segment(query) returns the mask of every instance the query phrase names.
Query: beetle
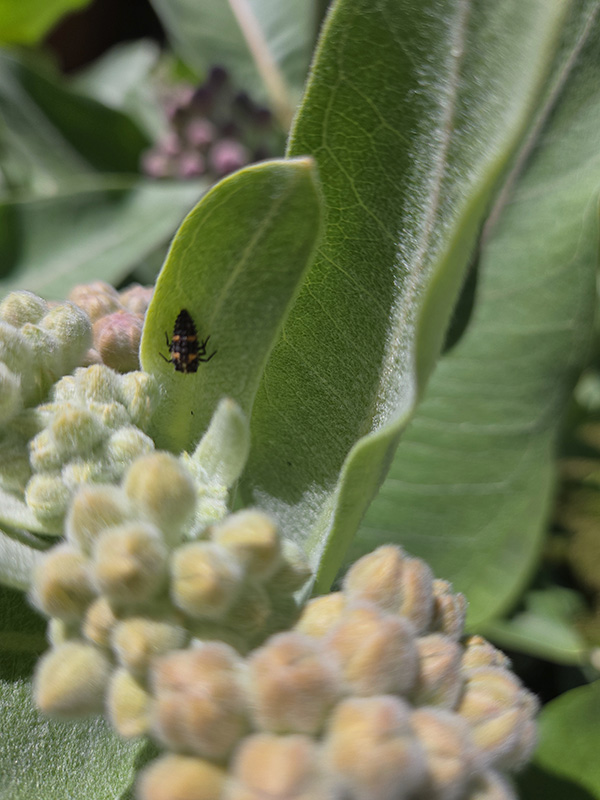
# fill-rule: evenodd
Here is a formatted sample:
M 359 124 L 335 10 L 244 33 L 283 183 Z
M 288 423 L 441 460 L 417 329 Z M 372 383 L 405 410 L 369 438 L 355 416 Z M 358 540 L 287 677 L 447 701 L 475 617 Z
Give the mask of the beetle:
M 206 355 L 209 336 L 199 344 L 196 328 L 191 316 L 186 309 L 181 309 L 175 322 L 171 341 L 165 331 L 166 342 L 170 355 L 169 359 L 161 353 L 158 354 L 168 363 L 172 363 L 177 371 L 184 373 L 196 373 L 200 362 L 205 363 L 211 360 L 217 351 L 215 350 L 210 356 Z

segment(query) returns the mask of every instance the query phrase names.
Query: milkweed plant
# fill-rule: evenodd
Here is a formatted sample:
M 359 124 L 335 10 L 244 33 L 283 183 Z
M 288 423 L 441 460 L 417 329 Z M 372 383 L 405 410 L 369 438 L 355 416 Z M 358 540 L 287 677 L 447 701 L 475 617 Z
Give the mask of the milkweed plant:
M 543 542 L 556 541 L 557 444 L 567 421 L 600 411 L 594 344 L 597 249 L 600 3 L 596 0 L 336 0 L 332 4 L 231 2 L 218 12 L 208 4 L 157 0 L 155 8 L 196 86 L 169 83 L 158 68 L 162 108 L 132 79 L 128 102 L 113 108 L 94 82 L 139 61 L 145 50 L 125 51 L 67 87 L 19 49 L 0 52 L 0 68 L 77 149 L 66 109 L 81 103 L 101 131 L 120 130 L 120 138 L 88 146 L 65 171 L 71 181 L 88 158 L 87 188 L 75 188 L 49 163 L 6 161 L 0 237 L 7 264 L 0 310 L 0 570 L 3 592 L 2 718 L 7 728 L 0 758 L 0 798 L 134 798 L 142 800 L 503 800 L 543 796 L 537 779 L 571 781 L 600 798 L 598 769 L 568 757 L 593 739 L 581 709 L 600 705 L 598 633 L 576 629 L 589 586 L 567 613 L 544 582 Z M 543 699 L 500 648 L 580 668 L 581 684 L 539 711 Z M 139 261 L 159 246 L 193 204 L 172 240 L 153 286 Z M 209 68 L 220 35 L 204 30 L 212 16 L 236 36 L 222 66 Z M 69 236 L 87 256 L 71 272 L 59 263 L 75 257 Z M 0 90 L 10 129 L 18 106 Z M 270 157 L 289 127 L 286 155 Z M 596 492 L 592 467 L 579 480 Z M 42 100 L 52 81 L 56 106 Z M 12 31 L 6 42 L 34 41 Z M 316 19 L 320 32 L 308 67 Z

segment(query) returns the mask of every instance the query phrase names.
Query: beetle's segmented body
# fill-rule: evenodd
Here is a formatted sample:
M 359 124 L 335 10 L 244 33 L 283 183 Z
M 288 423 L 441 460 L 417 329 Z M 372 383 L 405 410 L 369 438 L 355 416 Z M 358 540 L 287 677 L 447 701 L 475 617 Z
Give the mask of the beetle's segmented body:
M 170 358 L 160 354 L 165 361 L 174 365 L 176 371 L 184 373 L 196 373 L 200 362 L 206 363 L 216 354 L 215 350 L 210 356 L 206 356 L 206 349 L 210 336 L 200 343 L 198 341 L 196 327 L 187 309 L 182 309 L 176 319 L 172 337 L 170 341 L 166 332 L 165 334 L 167 346 L 170 354 Z

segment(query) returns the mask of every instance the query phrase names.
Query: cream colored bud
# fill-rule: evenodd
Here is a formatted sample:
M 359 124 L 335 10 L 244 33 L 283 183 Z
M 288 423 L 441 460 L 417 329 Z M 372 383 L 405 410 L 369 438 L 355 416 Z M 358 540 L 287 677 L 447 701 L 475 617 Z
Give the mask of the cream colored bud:
M 208 642 L 195 649 L 176 651 L 158 659 L 153 666 L 151 682 L 155 699 L 153 730 L 158 740 L 171 749 L 188 751 L 205 757 L 219 759 L 226 756 L 247 730 L 246 702 L 241 682 L 241 660 L 234 650 L 223 643 Z
M 499 713 L 509 709 L 524 706 L 533 714 L 535 710 L 535 703 L 531 705 L 532 695 L 523 688 L 521 683 L 517 676 L 505 669 L 497 667 L 482 667 L 471 671 L 465 685 L 457 711 L 471 723 L 475 723 L 495 716 Z
M 343 679 L 352 692 L 361 695 L 386 694 L 391 693 L 406 694 L 414 687 L 418 672 L 418 658 L 414 630 L 409 621 L 401 617 L 386 614 L 374 606 L 364 604 L 347 609 L 339 622 L 326 638 L 327 645 L 335 652 L 341 664 Z
M 407 617 L 413 624 L 417 632 L 424 631 L 430 623 L 433 609 L 433 575 L 427 564 L 419 559 L 407 558 L 401 547 L 386 545 L 359 559 L 349 570 L 344 581 L 344 592 L 354 600 L 361 600 L 373 603 L 384 610 Z
M 49 617 L 55 617 L 68 621 L 80 620 L 95 595 L 90 578 L 88 562 L 83 555 L 67 546 L 60 545 L 50 550 L 36 567 L 33 574 L 32 589 L 32 600 L 35 606 Z
M 120 399 L 120 376 L 106 365 L 95 365 L 89 367 L 77 369 L 74 374 L 78 395 L 88 406 L 91 401 L 99 403 L 112 403 Z
M 17 328 L 21 327 L 27 323 L 37 323 L 44 315 L 48 309 L 46 301 L 34 294 L 28 291 L 14 291 L 7 295 L 0 304 L 0 319 L 5 322 Z
M 111 641 L 111 634 L 114 627 L 117 623 L 117 618 L 111 605 L 106 597 L 102 596 L 94 601 L 88 608 L 82 627 L 82 632 L 86 639 L 102 648 L 109 648 Z
M 215 526 L 212 532 L 212 540 L 230 550 L 243 565 L 248 575 L 252 578 L 259 580 L 266 580 L 278 567 L 281 557 L 281 548 L 278 530 L 274 521 L 267 515 L 257 510 L 251 509 L 246 509 L 230 515 L 219 524 Z
M 97 417 L 87 409 L 71 405 L 65 407 L 55 414 L 50 427 L 51 435 L 58 453 L 64 458 L 88 454 L 107 436 L 108 432 Z
M 440 632 L 457 640 L 463 636 L 467 609 L 467 601 L 463 594 L 453 592 L 451 584 L 444 580 L 435 580 L 433 584 L 434 602 L 434 609 L 431 630 Z
M 196 618 L 219 619 L 230 609 L 242 588 L 244 575 L 242 567 L 232 554 L 223 548 L 210 542 L 194 542 L 175 549 L 171 563 L 171 598 L 177 607 Z
M 130 500 L 141 513 L 159 527 L 175 543 L 178 538 L 178 533 L 193 513 L 196 501 L 196 491 L 194 482 L 190 473 L 175 456 L 165 452 L 156 452 L 137 459 L 129 468 L 125 477 L 124 488 Z
M 114 671 L 109 681 L 106 700 L 106 707 L 110 722 L 119 735 L 125 738 L 131 738 L 148 734 L 150 727 L 152 697 L 144 686 L 126 669 L 121 668 Z
M 510 668 L 510 660 L 504 653 L 492 645 L 482 637 L 477 634 L 468 638 L 465 643 L 462 664 L 463 672 L 468 672 L 477 668 L 490 666 L 495 667 Z
M 67 622 L 58 618 L 50 618 L 46 632 L 46 637 L 48 641 L 52 646 L 57 647 L 62 644 L 69 641 L 80 638 L 79 633 L 79 625 L 75 622 Z
M 133 424 L 143 430 L 147 429 L 159 395 L 159 389 L 156 379 L 147 373 L 138 371 L 128 373 L 122 376 L 120 384 L 120 398 L 126 409 Z
M 245 738 L 236 752 L 232 769 L 233 781 L 227 788 L 225 796 L 226 800 L 296 800 L 335 800 L 320 775 L 318 752 L 316 743 L 308 737 L 300 735 L 278 736 L 267 734 L 256 734 Z
M 33 469 L 40 472 L 46 472 L 60 469 L 63 462 L 63 458 L 49 429 L 45 428 L 36 435 L 29 443 L 30 462 Z
M 153 294 L 154 286 L 143 286 L 138 284 L 134 284 L 119 293 L 120 303 L 129 311 L 142 317 L 145 315 Z
M 496 715 L 481 722 L 471 725 L 471 734 L 472 740 L 485 760 L 487 765 L 502 768 L 514 768 L 513 760 L 516 754 L 519 763 L 525 763 L 531 754 L 535 741 L 535 735 L 532 739 L 532 748 L 527 748 L 525 752 L 517 752 L 517 745 L 521 743 L 521 730 L 524 724 L 531 723 L 529 716 L 522 709 L 513 708 L 500 712 Z
M 519 800 L 513 789 L 504 776 L 493 770 L 488 770 L 476 779 L 474 788 L 469 791 L 466 800 Z
M 152 439 L 137 428 L 132 426 L 124 426 L 115 431 L 107 441 L 104 449 L 104 453 L 109 462 L 116 465 L 120 465 L 121 469 L 139 457 L 149 454 L 154 451 L 154 443 Z
M 296 632 L 289 632 L 272 636 L 264 646 L 253 652 L 248 661 L 248 695 L 253 713 L 253 719 L 257 728 L 276 733 L 296 733 L 317 734 L 322 727 L 330 710 L 338 698 L 341 691 L 339 671 L 336 663 L 317 640 Z
M 91 553 L 94 545 L 100 534 L 107 528 L 117 526 L 125 522 L 131 515 L 131 510 L 123 492 L 115 487 L 109 486 L 82 486 L 74 496 L 66 521 L 66 533 L 67 539 L 78 546 L 85 553 Z
M 68 295 L 68 299 L 87 313 L 93 323 L 100 318 L 120 308 L 121 305 L 119 295 L 113 287 L 102 281 L 97 281 L 90 284 L 81 284 L 74 287 Z
M 268 581 L 268 590 L 277 595 L 289 595 L 295 592 L 303 586 L 311 576 L 312 572 L 306 556 L 299 546 L 289 540 L 283 540 L 281 544 L 282 548 L 282 560 L 278 568 Z
M 60 527 L 69 503 L 71 492 L 59 475 L 52 473 L 33 474 L 27 485 L 25 493 L 25 499 L 28 506 L 39 519 L 53 529 Z
M 79 400 L 77 386 L 75 379 L 71 374 L 63 377 L 55 383 L 52 389 L 52 397 L 56 406 L 68 403 L 77 403 Z
M 129 604 L 137 604 L 147 602 L 163 590 L 167 575 L 167 549 L 159 533 L 153 526 L 141 523 L 133 522 L 105 530 L 96 541 L 93 553 L 93 570 L 96 583 L 99 589 L 113 601 Z
M 5 363 L 0 362 L 0 424 L 6 424 L 24 407 L 23 395 L 21 389 L 21 377 L 10 370 Z
M 426 763 L 425 752 L 413 733 L 410 720 L 410 708 L 399 698 L 387 695 L 365 698 L 349 698 L 339 703 L 332 716 L 325 741 L 325 762 L 335 775 L 339 796 L 350 797 L 354 800 L 402 800 L 414 797 L 426 779 Z
M 424 707 L 413 712 L 411 720 L 414 731 L 426 753 L 427 771 L 424 796 L 433 800 L 460 800 L 464 795 L 473 775 L 479 767 L 475 750 L 471 740 L 468 725 L 456 714 L 440 709 Z
M 4 363 L 9 370 L 16 374 L 26 373 L 31 366 L 34 353 L 30 344 L 24 333 L 13 326 L 0 321 L 0 362 Z
M 99 460 L 97 457 L 86 460 L 82 458 L 74 458 L 66 463 L 61 470 L 61 476 L 64 483 L 72 492 L 78 491 L 82 484 L 108 482 L 116 478 L 109 466 L 103 460 Z
M 91 331 L 91 321 L 87 314 L 82 309 L 70 302 L 66 302 L 55 306 L 48 311 L 40 321 L 40 327 L 44 330 L 51 332 L 58 340 L 63 348 L 70 350 L 68 361 L 74 365 L 78 363 L 79 359 L 92 344 Z
M 124 373 L 139 369 L 139 348 L 143 323 L 141 318 L 123 309 L 119 309 L 95 321 L 93 327 L 93 347 L 106 365 L 118 372 Z
M 295 628 L 298 631 L 317 638 L 327 635 L 330 631 L 341 619 L 346 608 L 347 602 L 345 595 L 341 592 L 334 592 L 311 600 L 305 605 Z
M 186 630 L 173 622 L 152 619 L 144 617 L 131 617 L 118 623 L 112 631 L 112 645 L 118 661 L 132 673 L 143 677 L 153 659 L 168 652 L 182 647 L 186 644 L 187 636 Z
M 85 716 L 102 711 L 104 694 L 111 671 L 111 664 L 105 655 L 92 645 L 76 641 L 65 643 L 51 650 L 38 662 L 34 682 L 34 696 L 36 705 L 43 713 L 62 718 L 71 718 Z
M 125 425 L 129 425 L 131 421 L 127 411 L 122 403 L 115 401 L 104 403 L 92 401 L 88 401 L 87 407 L 102 423 L 106 428 L 117 429 Z
M 419 656 L 419 673 L 416 686 L 412 693 L 411 698 L 415 704 L 420 706 L 427 705 L 450 709 L 455 707 L 459 699 L 463 684 L 461 669 L 462 648 L 453 640 L 440 634 L 433 634 L 417 639 L 417 645 Z
M 153 762 L 141 772 L 136 789 L 136 800 L 223 800 L 223 792 L 227 777 L 224 769 L 208 761 L 189 756 L 179 755 L 166 755 Z

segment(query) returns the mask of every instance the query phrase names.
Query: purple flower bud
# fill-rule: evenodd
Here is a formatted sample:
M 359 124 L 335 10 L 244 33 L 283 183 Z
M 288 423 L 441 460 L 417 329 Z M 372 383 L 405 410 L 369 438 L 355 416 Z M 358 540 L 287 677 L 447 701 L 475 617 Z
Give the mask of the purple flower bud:
M 211 166 L 214 172 L 220 177 L 228 174 L 244 166 L 248 161 L 248 151 L 241 143 L 230 139 L 226 139 L 216 143 L 211 150 L 209 156 Z

